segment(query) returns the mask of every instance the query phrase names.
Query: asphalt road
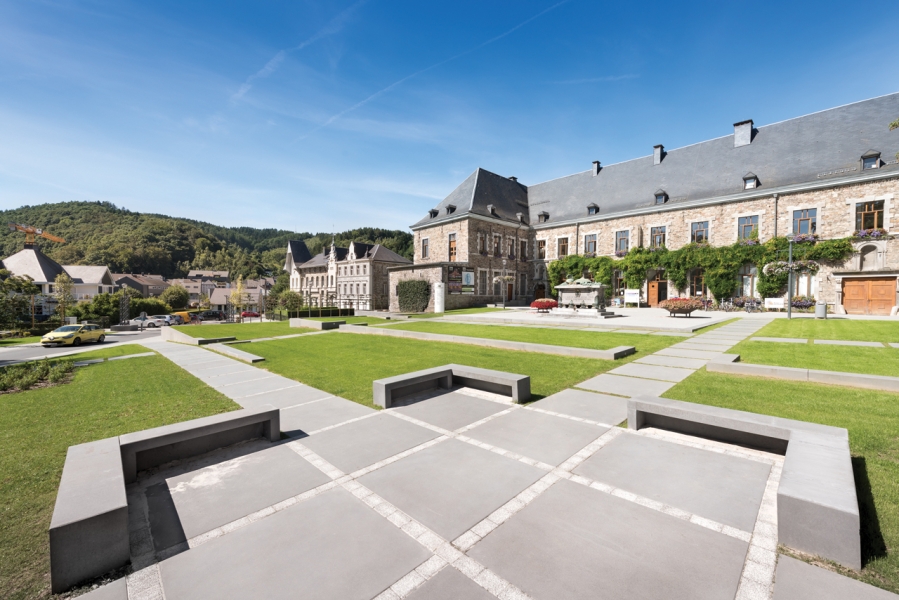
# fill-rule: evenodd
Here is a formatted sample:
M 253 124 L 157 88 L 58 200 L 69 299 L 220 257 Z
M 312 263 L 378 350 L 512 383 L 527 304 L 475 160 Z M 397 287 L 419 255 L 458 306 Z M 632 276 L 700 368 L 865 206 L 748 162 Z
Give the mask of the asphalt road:
M 44 348 L 37 344 L 31 344 L 0 347 L 0 366 L 26 361 L 89 351 L 118 344 L 138 343 L 142 340 L 159 338 L 160 330 L 152 329 L 141 332 L 129 332 L 107 333 L 106 339 L 103 344 L 87 343 L 78 347 L 67 346 Z

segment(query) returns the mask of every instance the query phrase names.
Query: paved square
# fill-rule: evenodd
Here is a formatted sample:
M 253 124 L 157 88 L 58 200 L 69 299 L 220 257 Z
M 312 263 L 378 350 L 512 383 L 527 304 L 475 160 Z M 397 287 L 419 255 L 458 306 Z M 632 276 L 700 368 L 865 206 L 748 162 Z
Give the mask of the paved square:
M 611 425 L 619 424 L 627 419 L 627 399 L 620 397 L 579 390 L 566 389 L 529 405 L 535 408 L 547 410 Z
M 162 582 L 167 600 L 212 599 L 219 600 L 257 598 L 309 598 L 343 600 L 370 600 L 430 557 L 430 552 L 345 490 L 338 488 L 305 501 L 160 563 Z
M 154 540 L 163 536 L 171 540 L 170 528 L 180 526 L 188 539 L 238 519 L 246 515 L 328 482 L 329 478 L 285 445 L 279 445 L 193 471 L 167 478 L 167 490 L 148 491 L 148 503 Z M 162 518 L 165 499 L 159 492 L 168 492 L 175 509 L 178 522 L 165 522 Z
M 491 420 L 468 431 L 466 435 L 472 438 L 554 466 L 560 464 L 608 430 L 608 427 L 586 424 L 556 416 L 543 414 L 533 411 L 519 409 Z
M 575 473 L 658 501 L 748 532 L 753 530 L 771 466 L 763 463 L 716 453 L 669 442 L 631 434 L 619 436 L 575 469 Z
M 501 411 L 508 409 L 506 405 L 456 392 L 449 392 L 425 400 L 421 400 L 399 408 L 394 409 L 398 412 L 442 428 L 453 431 Z
M 886 591 L 806 563 L 784 555 L 779 555 L 776 573 L 776 584 L 773 600 L 896 600 L 897 596 Z
M 495 596 L 492 595 L 451 566 L 447 566 L 423 585 L 415 590 L 408 596 L 408 600 L 495 600 Z
M 735 595 L 748 545 L 741 541 L 572 482 L 561 480 L 477 544 L 468 554 L 537 600 L 620 598 L 704 600 L 732 600 Z
M 544 471 L 457 440 L 450 439 L 361 477 L 360 482 L 447 540 L 455 539 L 544 475 Z
M 280 411 L 280 427 L 283 432 L 291 436 L 303 436 L 308 433 L 371 414 L 375 410 L 357 403 L 337 397 L 330 397 L 319 401 L 309 402 L 296 407 Z
M 387 414 L 379 414 L 370 418 L 338 427 L 303 439 L 302 443 L 336 467 L 348 474 L 379 461 L 414 447 L 438 436 L 437 433 Z M 300 407 L 292 410 L 300 410 L 306 407 Z

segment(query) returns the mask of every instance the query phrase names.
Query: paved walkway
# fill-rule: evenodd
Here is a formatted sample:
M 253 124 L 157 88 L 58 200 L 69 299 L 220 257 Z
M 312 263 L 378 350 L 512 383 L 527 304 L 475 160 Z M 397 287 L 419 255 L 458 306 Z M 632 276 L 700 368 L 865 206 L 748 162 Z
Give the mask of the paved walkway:
M 771 320 L 751 319 L 741 319 L 708 332 L 702 333 L 652 354 L 641 358 L 581 383 L 576 387 L 628 397 L 643 395 L 660 396 L 666 391 L 738 343 L 749 337 L 768 324 Z
M 462 598 L 489 600 L 619 597 L 747 600 L 796 597 L 795 592 L 837 589 L 846 597 L 874 599 L 893 595 L 804 564 L 797 568 L 777 553 L 776 494 L 784 457 L 653 429 L 632 431 L 613 426 L 626 418 L 626 397 L 570 389 L 522 407 L 504 397 L 464 388 L 428 392 L 378 412 L 200 348 L 158 343 L 148 345 L 245 407 L 277 402 L 290 439 L 279 443 L 255 442 L 222 450 L 161 470 L 145 473 L 128 488 L 133 574 L 87 595 L 88 600 L 174 600 L 204 598 L 305 597 L 370 600 Z M 701 343 L 724 346 L 752 333 L 724 328 Z M 616 374 L 621 379 L 659 381 Z

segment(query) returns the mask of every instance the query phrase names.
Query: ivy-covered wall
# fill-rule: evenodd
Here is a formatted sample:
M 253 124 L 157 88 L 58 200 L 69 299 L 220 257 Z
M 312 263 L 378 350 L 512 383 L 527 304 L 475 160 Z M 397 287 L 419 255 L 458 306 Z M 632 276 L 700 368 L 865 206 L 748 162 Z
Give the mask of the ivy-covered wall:
M 399 304 L 399 308 L 401 312 L 419 313 L 426 310 L 430 301 L 430 283 L 426 280 L 417 279 L 401 281 L 397 284 L 397 292 Z
M 569 277 L 579 278 L 586 272 L 592 279 L 611 285 L 613 271 L 620 270 L 628 288 L 641 288 L 649 270 L 664 269 L 667 278 L 677 290 L 685 290 L 688 286 L 689 273 L 695 269 L 702 269 L 706 285 L 716 299 L 720 300 L 731 296 L 737 290 L 739 271 L 748 262 L 758 268 L 757 289 L 762 297 L 775 297 L 784 294 L 788 281 L 788 271 L 776 269 L 769 273 L 762 272 L 764 265 L 788 258 L 789 237 L 778 237 L 761 244 L 754 239 L 719 248 L 708 244 L 689 244 L 675 250 L 636 247 L 630 250 L 627 255 L 619 259 L 603 256 L 588 258 L 581 255 L 571 255 L 550 263 L 547 269 L 552 294 L 555 295 L 555 286 Z M 793 243 L 793 259 L 834 265 L 841 264 L 853 254 L 852 238 Z

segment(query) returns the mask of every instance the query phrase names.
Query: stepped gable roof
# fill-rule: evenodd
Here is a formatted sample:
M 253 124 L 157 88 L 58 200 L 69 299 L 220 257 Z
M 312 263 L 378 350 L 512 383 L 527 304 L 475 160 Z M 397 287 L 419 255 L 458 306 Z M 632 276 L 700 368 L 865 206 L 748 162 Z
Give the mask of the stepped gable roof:
M 377 243 L 369 253 L 369 257 L 374 261 L 379 262 L 388 262 L 397 263 L 412 264 L 412 261 Z
M 466 214 L 478 215 L 518 223 L 517 213 L 523 213 L 526 219 L 528 212 L 528 198 L 527 187 L 514 180 L 495 174 L 479 167 L 431 211 L 438 211 L 434 216 L 427 215 L 412 226 L 414 228 L 437 223 Z
M 36 283 L 53 283 L 58 275 L 66 270 L 63 267 L 45 255 L 36 247 L 29 247 L 0 261 L 0 265 L 15 276 L 21 277 L 26 276 L 31 278 Z
M 660 164 L 655 164 L 653 155 L 603 167 L 595 177 L 592 170 L 529 186 L 528 193 L 532 222 L 542 210 L 550 213 L 548 224 L 586 217 L 589 203 L 598 204 L 601 216 L 654 205 L 656 191 L 662 190 L 675 202 L 743 194 L 743 178 L 749 172 L 758 175 L 759 188 L 751 192 L 821 180 L 834 175 L 850 176 L 860 174 L 860 158 L 868 149 L 875 148 L 889 161 L 899 148 L 899 136 L 889 131 L 888 125 L 899 113 L 899 92 L 807 115 L 754 129 L 750 144 L 734 147 L 734 134 L 665 152 Z
M 299 265 L 309 261 L 312 257 L 304 241 L 300 240 L 290 240 L 288 243 L 288 251 L 292 256 L 295 265 Z
M 67 265 L 62 267 L 72 279 L 74 283 L 80 284 L 115 285 L 108 268 L 104 266 Z

